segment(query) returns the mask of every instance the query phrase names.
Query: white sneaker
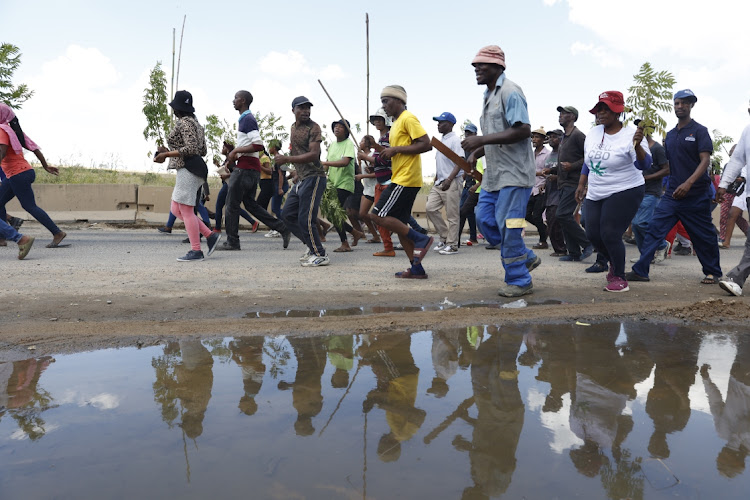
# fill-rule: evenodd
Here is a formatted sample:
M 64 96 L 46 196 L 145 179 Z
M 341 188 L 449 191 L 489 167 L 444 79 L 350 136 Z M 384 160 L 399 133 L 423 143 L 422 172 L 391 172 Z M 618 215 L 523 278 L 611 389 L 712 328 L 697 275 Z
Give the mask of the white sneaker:
M 640 257 L 634 257 L 629 260 L 630 263 L 637 263 L 640 259 Z
M 438 253 L 442 255 L 453 255 L 458 253 L 458 248 L 459 247 L 450 245 L 452 246 L 445 245 Z
M 654 258 L 654 263 L 660 263 L 667 259 L 668 254 L 671 246 L 671 245 L 667 240 L 667 245 L 665 249 L 661 250 L 658 250 Z
M 307 260 L 300 264 L 304 267 L 316 267 L 325 266 L 329 265 L 330 261 L 328 255 L 322 256 L 311 255 Z
M 264 237 L 269 238 L 277 238 L 281 236 L 281 234 L 277 231 L 275 230 L 271 230 L 265 234 Z
M 736 283 L 730 278 L 719 281 L 719 286 L 724 290 L 730 294 L 736 296 L 741 296 L 743 292 L 742 287 Z
M 309 248 L 306 251 L 299 259 L 300 262 L 304 262 L 308 260 L 312 254 L 312 253 Z
M 439 242 L 433 249 L 433 251 L 439 252 L 441 250 L 446 246 L 445 242 Z

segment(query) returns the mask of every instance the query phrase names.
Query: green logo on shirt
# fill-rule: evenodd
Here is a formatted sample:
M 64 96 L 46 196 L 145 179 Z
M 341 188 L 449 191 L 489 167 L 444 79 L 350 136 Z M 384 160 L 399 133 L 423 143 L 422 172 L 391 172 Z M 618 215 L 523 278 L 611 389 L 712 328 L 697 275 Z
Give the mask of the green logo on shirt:
M 605 174 L 607 167 L 601 167 L 601 161 L 600 161 L 595 165 L 593 164 L 593 160 L 590 160 L 590 171 L 599 176 L 603 176 Z

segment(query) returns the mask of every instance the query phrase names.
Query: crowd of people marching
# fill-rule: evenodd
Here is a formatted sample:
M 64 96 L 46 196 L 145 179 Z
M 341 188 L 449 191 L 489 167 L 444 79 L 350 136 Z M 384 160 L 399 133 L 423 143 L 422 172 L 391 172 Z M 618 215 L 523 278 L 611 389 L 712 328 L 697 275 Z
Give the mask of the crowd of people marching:
M 394 274 L 400 279 L 428 279 L 423 260 L 433 251 L 441 256 L 458 254 L 465 223 L 469 224 L 468 246 L 486 240 L 486 248 L 499 250 L 505 274 L 499 295 L 514 298 L 533 292 L 531 273 L 543 261 L 535 252 L 552 248 L 551 256 L 563 262 L 581 262 L 596 253 L 596 261 L 584 271 L 606 274 L 605 291 L 628 292 L 630 282 L 648 282 L 650 267 L 674 253 L 698 255 L 704 277 L 701 284 L 718 284 L 730 294 L 739 295 L 750 272 L 750 239 L 740 263 L 724 278 L 720 265 L 720 248 L 728 248 L 735 224 L 747 233 L 747 222 L 743 219 L 745 166 L 750 150 L 750 125 L 745 129 L 720 179 L 712 180 L 709 170 L 713 144 L 707 128 L 690 117 L 698 97 L 688 88 L 674 94 L 674 107 L 677 123 L 660 144 L 640 126 L 624 124 L 625 103 L 621 91 L 602 91 L 589 111 L 597 124 L 585 134 L 576 127 L 580 112 L 571 105 L 559 105 L 559 129 L 532 128 L 523 88 L 506 77 L 505 53 L 497 46 L 483 47 L 472 60 L 477 84 L 485 87 L 480 127 L 468 122 L 456 133 L 457 118 L 448 111 L 435 116 L 440 142 L 431 141 L 419 119 L 407 109 L 407 92 L 401 85 L 389 85 L 380 92 L 381 108 L 368 118 L 380 136 L 365 136 L 357 146 L 352 140 L 349 121 L 341 120 L 330 125 L 335 138 L 322 160 L 322 129 L 311 117 L 313 102 L 301 95 L 290 103 L 294 117 L 288 148 L 277 139 L 264 146 L 257 122 L 250 109 L 254 98 L 246 89 L 236 93 L 233 103 L 239 115 L 236 140 L 223 142 L 224 163 L 218 165 L 223 187 L 217 196 L 213 229 L 206 206 L 208 168 L 203 159 L 207 151 L 204 130 L 196 118 L 191 93 L 177 90 L 171 103 L 176 119 L 165 146 L 159 148 L 153 160 L 177 171 L 169 223 L 159 231 L 169 232 L 176 217 L 184 222 L 191 250 L 177 261 L 199 261 L 217 250 L 240 251 L 239 218 L 244 217 L 256 231 L 261 222 L 270 230 L 266 237 L 280 237 L 286 249 L 293 235 L 307 247 L 299 262 L 306 267 L 327 266 L 331 257 L 323 244 L 330 229 L 337 231 L 341 244 L 332 252 L 350 252 L 362 239 L 383 245 L 374 257 L 395 257 L 400 249 L 409 261 L 407 268 Z M 18 243 L 20 260 L 27 255 L 35 239 L 18 232 L 22 220 L 6 214 L 5 204 L 16 196 L 24 209 L 53 233 L 52 247 L 60 246 L 66 235 L 33 200 L 34 170 L 23 157 L 23 147 L 33 152 L 46 170 L 56 176 L 57 169 L 48 165 L 38 146 L 24 132 L 10 107 L 0 103 L 0 154 L 2 165 L 0 192 L 0 246 L 8 240 Z M 437 144 L 435 178 L 427 198 L 426 215 L 436 231 L 432 236 L 412 217 L 413 204 L 423 184 L 420 155 L 432 149 Z M 341 208 L 338 217 L 321 218 L 320 207 L 329 183 Z M 540 241 L 528 249 L 523 238 L 527 222 L 536 227 Z M 626 271 L 625 240 L 638 246 L 640 255 Z M 721 231 L 714 228 L 711 212 L 721 203 Z M 201 236 L 206 239 L 207 253 L 202 252 Z

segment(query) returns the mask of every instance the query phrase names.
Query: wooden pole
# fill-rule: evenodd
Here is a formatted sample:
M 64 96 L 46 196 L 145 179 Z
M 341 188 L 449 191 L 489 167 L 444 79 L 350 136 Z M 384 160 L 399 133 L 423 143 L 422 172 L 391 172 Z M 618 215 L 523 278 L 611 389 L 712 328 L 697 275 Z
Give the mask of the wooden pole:
M 356 139 L 345 119 L 323 84 L 319 78 L 318 82 L 322 88 L 341 118 L 342 122 L 347 129 L 358 150 L 362 151 L 361 150 L 359 143 Z
M 370 134 L 369 130 L 370 124 L 369 119 L 370 115 L 369 106 L 370 84 L 370 74 L 369 53 L 370 55 L 369 46 L 369 15 L 370 14 L 366 13 L 366 52 L 367 70 L 366 74 L 367 78 L 366 93 L 366 105 L 367 117 L 366 119 L 367 123 L 366 127 L 367 135 Z
M 179 91 L 179 76 L 180 70 L 181 54 L 184 35 L 184 30 L 186 18 L 186 15 L 184 15 L 182 28 L 181 33 L 181 37 L 178 56 L 177 72 L 176 77 L 176 86 Z
M 170 98 L 171 100 L 174 96 L 175 70 L 175 46 L 176 30 L 177 29 L 173 28 L 173 36 L 172 59 L 171 73 L 170 90 Z

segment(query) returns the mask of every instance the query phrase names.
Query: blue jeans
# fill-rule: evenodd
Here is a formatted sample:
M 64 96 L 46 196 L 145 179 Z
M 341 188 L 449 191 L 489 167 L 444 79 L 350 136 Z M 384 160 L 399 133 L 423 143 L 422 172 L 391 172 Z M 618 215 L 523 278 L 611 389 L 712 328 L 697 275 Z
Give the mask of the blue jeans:
M 211 227 L 210 218 L 208 215 L 208 211 L 200 200 L 197 200 L 196 203 L 195 210 L 200 216 L 206 226 Z M 170 211 L 166 225 L 166 227 L 172 228 L 176 220 L 176 216 Z
M 653 216 L 654 212 L 660 201 L 660 197 L 650 194 L 646 194 L 643 199 L 636 214 L 631 223 L 633 235 L 640 253 L 642 251 L 644 239 L 650 222 Z M 666 248 L 668 242 L 664 241 L 662 245 L 656 250 L 662 250 Z
M 17 242 L 24 236 L 19 233 L 9 224 L 4 220 L 0 220 L 0 239 L 8 240 L 12 241 Z
M 525 264 L 536 259 L 534 252 L 526 247 L 522 235 L 522 231 L 525 224 L 526 209 L 532 188 L 512 187 L 506 187 L 497 192 L 490 192 L 483 189 L 480 193 L 478 202 L 475 212 L 478 226 L 487 241 L 494 246 L 499 246 L 501 252 L 502 264 L 505 271 L 505 282 L 510 285 L 521 286 L 528 286 L 532 280 Z
M 228 185 L 225 181 L 217 196 L 215 211 L 215 220 L 216 222 L 215 227 L 219 232 L 222 228 L 222 220 L 224 213 L 224 209 L 226 201 L 228 189 Z M 240 215 L 249 223 L 254 225 L 255 221 L 246 210 L 240 208 Z
M 61 231 L 44 210 L 36 205 L 34 194 L 31 185 L 35 181 L 36 175 L 34 169 L 30 169 L 13 176 L 9 178 L 0 185 L 0 219 L 5 222 L 7 217 L 5 206 L 13 197 L 17 198 L 23 209 L 33 217 L 54 235 L 60 233 Z

